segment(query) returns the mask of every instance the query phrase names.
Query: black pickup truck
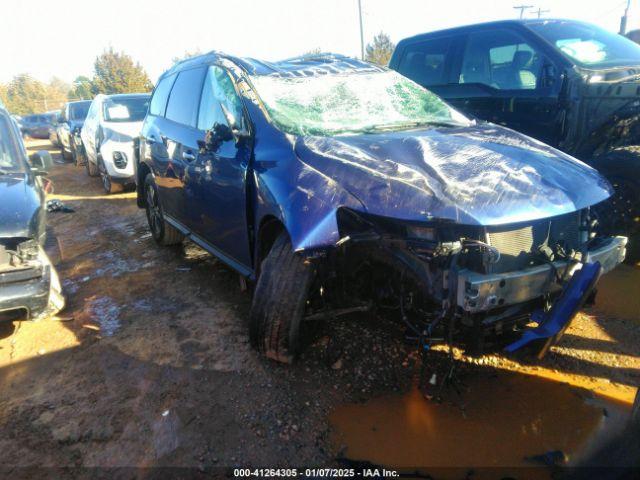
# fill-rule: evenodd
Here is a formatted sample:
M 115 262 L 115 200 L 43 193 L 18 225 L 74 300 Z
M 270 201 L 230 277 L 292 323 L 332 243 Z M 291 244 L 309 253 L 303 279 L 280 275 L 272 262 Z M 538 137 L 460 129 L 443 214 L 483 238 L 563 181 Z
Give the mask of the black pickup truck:
M 418 35 L 399 42 L 389 66 L 439 95 L 459 110 L 483 120 L 512 128 L 572 155 L 598 169 L 614 185 L 615 193 L 608 202 L 601 204 L 599 221 L 604 230 L 632 236 L 628 258 L 640 259 L 640 46 L 626 38 L 593 25 L 576 21 L 537 19 L 533 20 L 505 21 L 467 26 Z

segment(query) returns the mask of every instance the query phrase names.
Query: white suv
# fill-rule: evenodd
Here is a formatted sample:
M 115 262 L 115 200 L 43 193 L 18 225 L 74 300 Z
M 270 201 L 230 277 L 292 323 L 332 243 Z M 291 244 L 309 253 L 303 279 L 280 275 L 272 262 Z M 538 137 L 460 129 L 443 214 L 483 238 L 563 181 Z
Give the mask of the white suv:
M 94 98 L 89 110 L 81 132 L 81 137 L 86 155 L 86 169 L 89 176 L 101 176 L 103 186 L 107 193 L 114 193 L 122 191 L 125 186 L 134 184 L 134 139 L 139 137 L 141 127 L 149 106 L 150 94 L 126 94 L 106 95 L 100 94 Z

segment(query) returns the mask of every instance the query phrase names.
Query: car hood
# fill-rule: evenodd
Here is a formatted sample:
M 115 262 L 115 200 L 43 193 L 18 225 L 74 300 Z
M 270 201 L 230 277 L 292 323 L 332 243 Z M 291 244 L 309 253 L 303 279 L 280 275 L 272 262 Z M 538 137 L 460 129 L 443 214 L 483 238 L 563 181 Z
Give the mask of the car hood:
M 27 176 L 23 174 L 12 174 L 0 176 L 0 217 L 0 238 L 12 238 L 17 237 L 38 239 L 44 213 L 42 205 L 42 199 L 38 189 L 34 184 L 29 182 Z
M 409 220 L 439 219 L 470 225 L 497 225 L 534 220 L 572 212 L 600 202 L 612 195 L 611 186 L 596 170 L 561 152 L 511 130 L 493 125 L 476 125 L 454 128 L 449 127 L 378 134 L 330 137 L 297 137 L 294 150 L 302 162 L 330 177 L 361 201 L 368 213 Z
M 123 141 L 128 141 L 139 136 L 142 128 L 142 122 L 110 122 L 104 124 L 105 136 L 114 140 Z

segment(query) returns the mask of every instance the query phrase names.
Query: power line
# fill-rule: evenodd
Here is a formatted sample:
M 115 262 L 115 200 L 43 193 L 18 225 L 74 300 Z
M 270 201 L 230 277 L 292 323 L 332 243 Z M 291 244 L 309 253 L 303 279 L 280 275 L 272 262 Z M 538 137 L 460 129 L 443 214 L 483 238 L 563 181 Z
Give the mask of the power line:
M 514 6 L 513 8 L 517 10 L 520 10 L 519 17 L 521 20 L 524 16 L 524 11 L 534 7 L 533 5 L 520 5 L 518 6 Z
M 541 18 L 542 14 L 547 13 L 551 12 L 550 11 L 549 9 L 545 10 L 543 10 L 539 7 L 537 11 L 536 10 L 537 16 L 537 18 Z

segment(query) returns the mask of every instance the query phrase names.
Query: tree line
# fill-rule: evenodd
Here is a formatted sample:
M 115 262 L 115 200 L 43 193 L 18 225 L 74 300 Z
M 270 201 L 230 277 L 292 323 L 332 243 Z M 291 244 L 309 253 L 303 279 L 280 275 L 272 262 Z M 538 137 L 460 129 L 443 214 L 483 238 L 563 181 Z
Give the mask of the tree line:
M 153 84 L 142 66 L 124 52 L 117 52 L 110 48 L 95 58 L 93 77 L 79 76 L 70 84 L 54 76 L 48 83 L 39 81 L 28 74 L 19 74 L 6 84 L 0 83 L 0 99 L 13 114 L 24 115 L 59 109 L 67 101 L 94 99 L 95 94 L 107 94 L 147 92 L 153 90 Z M 389 36 L 381 31 L 366 47 L 365 60 L 382 65 L 387 65 L 395 47 Z M 197 51 L 185 53 L 183 57 L 172 59 L 175 62 L 201 53 Z M 318 48 L 306 53 L 321 53 Z
M 95 94 L 108 94 L 150 92 L 153 88 L 153 84 L 141 65 L 124 52 L 117 52 L 110 48 L 97 57 L 94 63 L 93 77 L 79 76 L 70 84 L 56 77 L 52 78 L 48 83 L 42 82 L 27 74 L 19 74 L 6 84 L 0 84 L 0 99 L 12 114 L 24 115 L 58 109 L 67 101 L 94 99 Z

